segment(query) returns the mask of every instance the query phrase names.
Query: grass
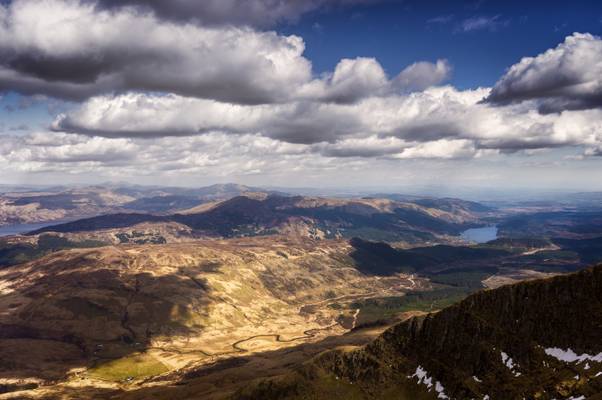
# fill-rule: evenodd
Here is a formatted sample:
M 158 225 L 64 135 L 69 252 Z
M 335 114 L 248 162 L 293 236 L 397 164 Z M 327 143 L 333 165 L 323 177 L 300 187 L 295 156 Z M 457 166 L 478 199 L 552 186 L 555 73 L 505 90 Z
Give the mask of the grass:
M 389 385 L 385 387 L 376 385 L 370 387 L 372 396 L 366 395 L 366 390 L 356 383 L 351 382 L 348 378 L 339 377 L 320 369 L 313 369 L 311 381 L 297 373 L 293 373 L 270 380 L 259 381 L 240 390 L 233 398 L 239 400 L 261 399 L 266 400 L 285 399 L 296 400 L 327 400 L 334 399 L 357 400 L 364 400 L 368 398 L 377 398 L 383 400 L 431 400 L 436 398 L 432 393 L 425 393 L 425 386 L 418 386 L 412 381 L 401 378 L 399 383 Z
M 497 272 L 492 270 L 486 271 L 481 271 L 477 270 L 473 271 L 468 270 L 466 271 L 457 271 L 445 272 L 433 275 L 430 278 L 432 282 L 450 286 L 471 288 L 478 289 L 483 288 L 482 281 Z
M 357 326 L 374 323 L 378 321 L 389 320 L 401 313 L 409 311 L 418 311 L 429 312 L 439 310 L 455 303 L 465 298 L 472 291 L 467 288 L 453 288 L 449 287 L 431 291 L 413 292 L 401 297 L 390 297 L 369 299 L 356 302 L 351 304 L 350 307 L 360 309 L 357 320 Z
M 168 367 L 150 355 L 143 353 L 137 353 L 119 359 L 100 364 L 89 370 L 89 374 L 93 377 L 104 380 L 111 381 L 122 381 L 132 379 L 140 379 L 161 374 L 169 371 Z
M 10 244 L 4 241 L 0 241 L 0 268 L 37 259 L 47 254 L 57 251 L 74 248 L 90 248 L 106 246 L 106 243 L 92 240 L 87 240 L 79 242 L 74 242 L 62 237 L 51 235 L 43 235 L 38 238 L 37 244 L 23 243 Z

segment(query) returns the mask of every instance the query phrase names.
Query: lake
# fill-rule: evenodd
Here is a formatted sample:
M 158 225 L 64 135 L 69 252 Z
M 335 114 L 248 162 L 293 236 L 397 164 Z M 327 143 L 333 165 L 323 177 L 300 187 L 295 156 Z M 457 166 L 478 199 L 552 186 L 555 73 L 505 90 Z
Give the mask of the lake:
M 22 234 L 49 226 L 54 225 L 61 223 L 60 221 L 55 221 L 53 222 L 39 223 L 25 224 L 21 224 L 4 226 L 0 226 L 0 237 L 7 236 Z
M 495 225 L 485 227 L 469 229 L 461 233 L 461 237 L 466 240 L 471 242 L 482 243 L 497 239 L 498 229 L 496 225 Z

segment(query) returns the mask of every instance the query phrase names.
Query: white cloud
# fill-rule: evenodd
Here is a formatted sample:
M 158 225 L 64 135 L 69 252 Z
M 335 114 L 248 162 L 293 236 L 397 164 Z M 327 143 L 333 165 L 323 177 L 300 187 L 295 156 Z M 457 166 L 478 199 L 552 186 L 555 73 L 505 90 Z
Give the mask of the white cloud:
M 436 63 L 424 62 L 417 62 L 407 67 L 395 77 L 393 84 L 394 87 L 402 91 L 418 91 L 423 90 L 429 87 L 437 85 L 449 79 L 451 74 L 452 67 L 447 60 L 439 59 Z
M 9 5 L 0 7 L 0 89 L 14 90 L 26 94 L 42 94 L 74 100 L 82 100 L 92 96 L 124 91 L 161 92 L 241 104 L 283 103 L 301 98 L 331 102 L 347 103 L 397 90 L 415 90 L 439 83 L 448 77 L 450 68 L 446 61 L 416 63 L 403 71 L 393 82 L 389 81 L 382 67 L 374 58 L 342 59 L 333 73 L 321 79 L 313 79 L 311 64 L 303 55 L 305 44 L 299 36 L 283 36 L 273 32 L 261 32 L 248 27 L 224 26 L 210 26 L 162 20 L 149 12 L 145 13 L 130 7 L 99 9 L 94 3 L 81 0 L 15 0 Z
M 461 22 L 457 30 L 465 32 L 484 30 L 495 31 L 509 24 L 509 20 L 505 20 L 501 18 L 501 15 L 496 15 L 494 16 L 476 16 L 468 18 Z
M 322 79 L 313 81 L 309 83 L 300 89 L 300 96 L 311 99 L 320 99 L 327 102 L 344 103 L 352 103 L 369 96 L 381 94 L 386 90 L 389 83 L 385 72 L 379 63 L 374 58 L 358 58 L 354 59 L 343 59 L 337 65 L 333 74 Z
M 332 157 L 377 157 L 398 154 L 411 145 L 403 140 L 393 137 L 380 138 L 374 135 L 363 138 L 353 138 L 343 139 L 333 143 L 320 143 L 313 146 L 313 150 L 325 156 Z
M 395 157 L 398 158 L 442 158 L 446 159 L 453 158 L 472 158 L 476 153 L 474 142 L 464 139 L 451 140 L 445 139 L 438 140 L 425 143 L 420 143 L 415 146 L 406 149 Z
M 149 14 L 141 14 L 131 9 L 120 9 L 116 11 L 98 11 L 93 4 L 86 4 L 76 0 L 16 0 L 0 12 L 0 88 L 20 91 L 27 94 L 42 93 L 60 97 L 79 99 L 100 93 L 118 90 L 142 90 L 171 92 L 183 95 L 243 103 L 257 103 L 276 102 L 287 98 L 291 88 L 311 79 L 311 63 L 302 56 L 304 49 L 303 40 L 296 36 L 281 36 L 273 32 L 260 32 L 247 28 L 228 27 L 212 28 L 161 21 Z
M 535 100 L 539 102 L 540 109 L 544 112 L 557 112 L 562 110 L 596 108 L 602 106 L 602 41 L 599 37 L 589 34 L 574 33 L 556 47 L 534 57 L 525 57 L 518 63 L 512 66 L 508 70 L 496 84 L 487 100 L 492 103 L 503 104 L 528 100 Z
M 357 102 L 368 97 L 385 97 L 391 95 L 423 90 L 429 87 L 439 85 L 451 76 L 451 66 L 447 60 L 438 60 L 434 63 L 424 61 L 415 63 L 407 67 L 390 80 L 377 59 L 360 57 L 355 59 L 343 59 L 337 65 L 333 73 L 312 81 L 301 87 L 298 93 L 297 98 L 344 104 Z
M 429 154 L 445 158 L 438 150 L 442 139 L 449 140 L 449 154 L 476 154 L 479 149 L 510 151 L 567 146 L 596 146 L 602 142 L 602 110 L 566 111 L 559 114 L 544 115 L 521 105 L 494 107 L 479 101 L 490 93 L 488 88 L 460 91 L 447 85 L 405 95 L 392 95 L 367 98 L 352 104 L 301 102 L 273 105 L 245 106 L 170 95 L 165 96 L 134 94 L 93 98 L 71 113 L 59 117 L 54 124 L 54 129 L 111 137 L 154 137 L 219 132 L 231 134 L 255 134 L 284 142 L 309 144 L 326 142 L 337 145 L 323 148 L 326 153 L 346 155 L 353 154 L 364 156 L 372 153 L 378 156 L 391 153 L 390 149 L 374 149 L 374 139 L 397 138 L 404 143 L 434 143 L 414 151 L 405 151 L 406 156 Z M 363 150 L 344 147 L 360 139 L 367 147 Z M 462 142 L 461 148 L 450 146 Z M 471 146 L 466 145 L 467 140 L 472 142 Z

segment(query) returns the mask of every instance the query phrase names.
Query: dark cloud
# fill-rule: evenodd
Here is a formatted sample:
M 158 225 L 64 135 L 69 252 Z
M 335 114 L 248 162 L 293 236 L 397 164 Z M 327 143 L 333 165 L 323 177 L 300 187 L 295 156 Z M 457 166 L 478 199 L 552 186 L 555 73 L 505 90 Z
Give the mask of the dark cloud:
M 40 94 L 73 101 L 81 101 L 97 95 L 126 93 L 130 91 L 170 93 L 186 96 L 247 105 L 281 103 L 303 100 L 349 104 L 370 97 L 419 90 L 438 84 L 448 78 L 451 68 L 445 60 L 414 63 L 390 81 L 380 64 L 373 58 L 342 59 L 332 74 L 316 79 L 312 75 L 311 63 L 303 55 L 305 44 L 299 36 L 281 36 L 275 32 L 262 32 L 249 27 L 220 26 L 212 27 L 163 20 L 128 6 L 99 10 L 94 3 L 84 3 L 80 0 L 16 0 L 0 11 L 0 91 L 14 91 L 27 95 Z M 162 7 L 195 7 L 221 10 L 231 8 L 240 2 L 191 2 L 182 1 L 162 2 Z M 306 2 L 288 2 L 268 0 L 240 3 L 243 9 L 257 3 L 257 7 L 305 7 Z M 364 0 L 332 1 L 317 0 L 308 3 L 317 7 L 328 4 L 345 4 Z
M 322 8 L 346 6 L 351 5 L 376 3 L 384 0 L 100 0 L 97 4 L 101 8 L 115 9 L 125 6 L 132 6 L 144 11 L 150 10 L 156 13 L 161 18 L 176 20 L 193 21 L 207 25 L 219 26 L 224 25 L 245 25 L 265 27 L 272 26 L 278 23 L 294 21 L 304 14 Z
M 33 77 L 43 79 L 51 82 L 56 81 L 63 81 L 72 82 L 77 84 L 92 83 L 98 80 L 100 75 L 112 72 L 120 67 L 118 62 L 119 58 L 113 57 L 103 57 L 85 58 L 80 55 L 69 55 L 65 57 L 60 57 L 38 53 L 25 53 L 12 56 L 9 54 L 3 54 L 4 60 L 4 64 L 9 68 L 19 73 Z
M 260 32 L 250 28 L 226 27 L 215 28 L 163 21 L 148 14 L 140 14 L 127 7 L 112 11 L 100 11 L 92 5 L 75 0 L 49 0 L 42 3 L 35 0 L 16 0 L 0 11 L 0 90 L 11 90 L 26 94 L 41 94 L 72 100 L 82 100 L 94 95 L 111 92 L 138 91 L 156 91 L 244 104 L 272 103 L 287 100 L 292 88 L 311 80 L 311 63 L 303 57 L 304 45 L 302 38 L 292 36 L 281 36 L 273 32 Z
M 556 47 L 534 57 L 523 58 L 520 62 L 512 66 L 496 84 L 485 101 L 492 104 L 503 105 L 526 101 L 535 101 L 541 113 L 549 113 L 567 110 L 578 110 L 602 107 L 602 41 L 599 37 L 588 34 L 576 33 L 567 37 L 564 42 Z

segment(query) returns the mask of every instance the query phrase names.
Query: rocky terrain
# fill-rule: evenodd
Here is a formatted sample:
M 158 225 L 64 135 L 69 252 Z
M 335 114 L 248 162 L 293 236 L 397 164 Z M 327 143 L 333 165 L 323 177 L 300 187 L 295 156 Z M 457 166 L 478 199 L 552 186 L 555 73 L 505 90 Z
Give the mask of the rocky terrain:
M 238 393 L 236 399 L 324 399 L 337 398 L 372 399 L 602 399 L 602 342 L 599 335 L 602 330 L 602 265 L 570 275 L 507 286 L 475 294 L 437 313 L 412 318 L 389 329 L 373 342 L 360 349 L 344 348 L 323 354 L 297 368 L 295 372 L 259 383 Z

